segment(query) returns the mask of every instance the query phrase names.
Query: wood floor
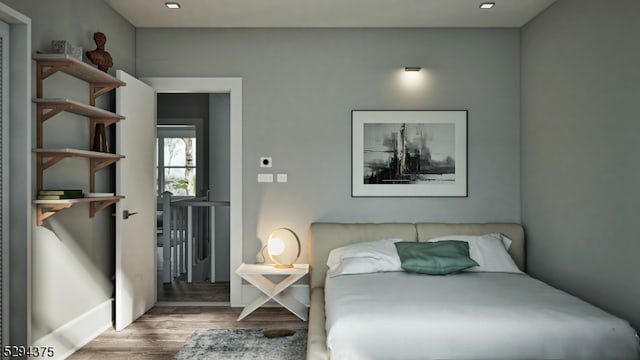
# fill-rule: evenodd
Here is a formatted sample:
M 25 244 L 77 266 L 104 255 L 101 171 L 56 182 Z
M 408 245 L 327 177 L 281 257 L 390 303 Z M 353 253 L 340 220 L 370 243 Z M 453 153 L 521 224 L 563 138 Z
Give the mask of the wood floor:
M 260 308 L 239 322 L 235 321 L 243 308 L 217 307 L 183 307 L 159 306 L 153 308 L 124 330 L 119 333 L 109 329 L 92 341 L 69 358 L 73 360 L 98 360 L 121 359 L 133 360 L 142 359 L 172 359 L 195 329 L 271 329 L 275 328 L 296 329 L 307 329 L 307 323 L 299 319 L 285 309 L 272 307 Z
M 158 290 L 158 301 L 164 302 L 169 301 L 185 301 L 190 302 L 194 301 L 201 302 L 224 302 L 229 303 L 230 299 L 230 286 L 229 282 L 219 282 L 215 283 L 205 282 L 195 282 L 190 284 L 185 282 L 173 282 L 171 283 L 160 283 Z

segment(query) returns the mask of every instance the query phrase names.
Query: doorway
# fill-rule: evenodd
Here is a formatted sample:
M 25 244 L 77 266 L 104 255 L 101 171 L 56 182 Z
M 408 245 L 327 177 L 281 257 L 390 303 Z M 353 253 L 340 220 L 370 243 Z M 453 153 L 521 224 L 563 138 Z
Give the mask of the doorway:
M 229 94 L 189 93 L 159 93 L 157 97 L 157 154 L 156 158 L 157 182 L 157 250 L 158 302 L 198 302 L 229 306 L 229 208 L 225 204 L 229 202 Z M 165 219 L 164 212 L 170 213 Z
M 241 263 L 242 243 L 242 192 L 241 183 L 242 173 L 241 148 L 242 119 L 241 104 L 241 78 L 147 78 L 142 79 L 157 90 L 158 99 L 165 95 L 193 95 L 209 97 L 214 110 L 224 108 L 219 106 L 221 102 L 227 104 L 226 111 L 228 118 L 228 129 L 226 138 L 228 151 L 226 185 L 230 205 L 228 209 L 228 253 L 224 255 L 227 261 L 216 261 L 214 284 L 228 277 L 229 299 L 230 306 L 241 306 L 241 281 L 233 272 Z M 203 160 L 207 160 L 217 144 L 221 143 L 218 137 L 225 132 L 207 131 L 210 149 L 204 151 Z M 200 180 L 211 185 L 208 198 L 215 201 L 218 195 L 216 191 L 226 187 L 215 181 L 212 175 L 208 181 Z M 209 174 L 220 173 L 215 168 L 220 166 L 220 162 L 209 162 Z M 162 278 L 158 277 L 157 283 L 162 284 Z M 161 118 L 160 111 L 157 118 Z M 177 116 L 169 116 L 175 119 Z M 159 100 L 158 105 L 163 101 Z M 216 257 L 220 256 L 220 251 Z

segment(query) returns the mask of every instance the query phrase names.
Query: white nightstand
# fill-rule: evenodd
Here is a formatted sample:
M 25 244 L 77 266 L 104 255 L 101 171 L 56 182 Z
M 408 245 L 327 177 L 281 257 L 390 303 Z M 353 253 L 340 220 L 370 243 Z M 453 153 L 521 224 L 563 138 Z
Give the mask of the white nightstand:
M 288 288 L 301 278 L 307 274 L 309 270 L 309 264 L 294 264 L 294 268 L 288 268 L 282 269 L 276 268 L 272 265 L 254 264 L 242 264 L 236 271 L 237 274 L 246 280 L 263 293 L 243 309 L 237 320 L 239 321 L 264 304 L 268 301 L 272 299 L 280 304 L 304 321 L 307 321 L 307 307 L 296 299 L 289 293 Z M 289 275 L 284 279 L 276 284 L 266 277 L 270 275 Z

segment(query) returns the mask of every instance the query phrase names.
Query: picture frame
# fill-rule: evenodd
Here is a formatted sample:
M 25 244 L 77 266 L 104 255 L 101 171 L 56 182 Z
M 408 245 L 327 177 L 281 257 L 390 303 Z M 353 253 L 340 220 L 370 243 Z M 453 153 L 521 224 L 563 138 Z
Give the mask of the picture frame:
M 468 112 L 464 110 L 352 110 L 352 197 L 467 197 L 467 124 Z

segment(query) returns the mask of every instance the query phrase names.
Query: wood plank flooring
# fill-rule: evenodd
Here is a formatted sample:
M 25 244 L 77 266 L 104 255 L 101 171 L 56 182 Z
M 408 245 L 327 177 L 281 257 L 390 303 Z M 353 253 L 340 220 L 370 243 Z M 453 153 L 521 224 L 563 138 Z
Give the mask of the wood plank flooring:
M 236 320 L 243 308 L 217 307 L 185 307 L 159 306 L 153 308 L 121 332 L 117 332 L 112 329 L 106 331 L 67 359 L 78 360 L 99 360 L 122 359 L 132 360 L 145 359 L 172 359 L 195 329 L 271 329 L 275 328 L 296 329 L 307 329 L 307 323 L 299 319 L 284 308 L 270 307 L 258 309 L 240 322 Z
M 190 284 L 185 282 L 173 282 L 171 283 L 160 283 L 158 290 L 158 301 L 182 301 L 213 302 L 224 302 L 228 303 L 230 300 L 230 286 L 229 282 L 219 282 L 215 283 L 203 282 L 195 282 Z

